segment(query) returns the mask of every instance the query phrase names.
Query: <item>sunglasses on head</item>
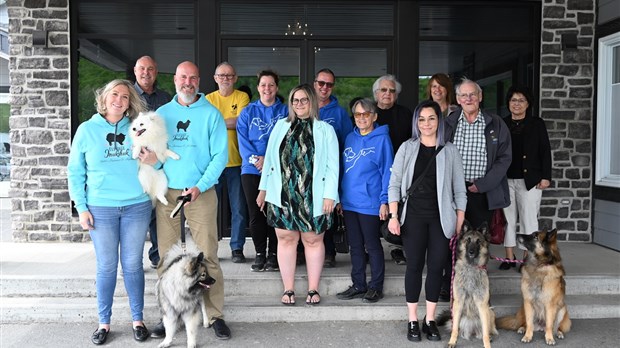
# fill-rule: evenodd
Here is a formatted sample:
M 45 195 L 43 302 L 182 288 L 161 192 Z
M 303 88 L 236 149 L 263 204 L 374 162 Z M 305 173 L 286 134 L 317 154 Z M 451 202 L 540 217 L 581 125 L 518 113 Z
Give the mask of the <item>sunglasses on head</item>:
M 321 87 L 327 86 L 327 88 L 332 88 L 334 87 L 334 83 L 333 82 L 329 82 L 317 80 L 314 81 Z

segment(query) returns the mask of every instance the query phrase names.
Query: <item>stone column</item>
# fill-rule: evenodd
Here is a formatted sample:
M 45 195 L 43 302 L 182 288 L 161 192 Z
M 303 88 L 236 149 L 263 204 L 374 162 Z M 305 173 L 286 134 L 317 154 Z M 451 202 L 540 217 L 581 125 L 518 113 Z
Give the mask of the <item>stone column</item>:
M 12 212 L 11 216 L 14 241 L 84 241 L 88 235 L 82 232 L 77 224 L 73 233 L 71 206 L 67 188 L 66 169 L 71 141 L 69 16 L 68 0 L 8 0 L 10 59 L 9 64 L 11 113 L 9 122 L 10 126 L 12 160 L 11 195 Z M 47 47 L 32 47 L 32 31 L 48 31 Z
M 540 103 L 541 117 L 546 121 L 551 143 L 553 164 L 552 187 L 544 192 L 540 216 L 543 226 L 558 228 L 559 239 L 574 241 L 591 241 L 591 200 L 592 177 L 593 91 L 594 87 L 593 64 L 595 18 L 595 0 L 543 0 L 542 11 L 542 24 L 540 78 Z M 563 35 L 577 35 L 577 48 L 562 48 Z

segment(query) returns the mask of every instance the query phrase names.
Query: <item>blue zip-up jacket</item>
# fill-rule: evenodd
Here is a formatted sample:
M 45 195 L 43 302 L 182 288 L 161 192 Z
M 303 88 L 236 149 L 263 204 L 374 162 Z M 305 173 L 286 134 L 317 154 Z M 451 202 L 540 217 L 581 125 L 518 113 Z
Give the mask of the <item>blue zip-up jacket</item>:
M 168 148 L 180 156 L 180 160 L 169 160 L 164 163 L 163 168 L 168 180 L 169 188 L 182 190 L 196 186 L 202 193 L 216 184 L 228 161 L 228 141 L 226 127 L 220 112 L 205 98 L 203 93 L 199 93 L 197 101 L 187 106 L 180 105 L 176 94 L 172 101 L 160 107 L 157 112 L 164 119 L 169 137 L 168 142 Z
M 267 146 L 270 135 L 277 121 L 288 116 L 288 106 L 276 99 L 275 103 L 268 107 L 263 104 L 260 100 L 255 101 L 247 105 L 241 112 L 237 121 L 237 134 L 240 154 L 242 159 L 242 163 L 241 174 L 246 174 L 261 175 L 254 165 L 249 163 L 250 155 L 265 156 Z
M 119 207 L 144 202 L 150 200 L 144 191 L 138 179 L 138 161 L 132 158 L 132 144 L 129 134 L 130 119 L 125 117 L 115 124 L 110 123 L 101 115 L 97 113 L 92 116 L 90 120 L 82 123 L 78 128 L 72 143 L 67 170 L 70 197 L 75 203 L 76 208 L 79 213 L 87 211 L 87 205 L 106 207 Z
M 333 127 L 336 133 L 341 151 L 343 150 L 346 137 L 353 129 L 353 125 L 347 111 L 339 105 L 336 97 L 332 95 L 330 98 L 330 103 L 319 109 L 320 120 L 329 124 Z
M 373 131 L 366 135 L 361 135 L 357 127 L 346 137 L 343 155 L 343 176 L 341 184 L 341 199 L 342 209 L 368 215 L 379 215 L 380 204 L 388 204 L 388 189 L 394 155 L 387 125 L 380 126 L 375 122 Z

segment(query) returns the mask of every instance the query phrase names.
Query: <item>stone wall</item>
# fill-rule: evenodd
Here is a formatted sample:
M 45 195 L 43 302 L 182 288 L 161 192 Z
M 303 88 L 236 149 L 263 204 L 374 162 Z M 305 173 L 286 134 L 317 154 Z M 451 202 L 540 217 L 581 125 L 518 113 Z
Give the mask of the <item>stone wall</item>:
M 595 15 L 595 0 L 543 0 L 542 13 L 542 23 L 540 81 L 540 103 L 541 117 L 546 121 L 551 143 L 553 164 L 552 187 L 544 192 L 540 213 L 541 223 L 545 226 L 559 228 L 559 239 L 574 241 L 591 241 L 592 174 L 593 114 L 593 99 L 594 85 L 593 66 Z M 562 49 L 562 34 L 577 34 L 578 44 L 576 49 Z
M 71 205 L 67 189 L 66 168 L 71 141 L 69 16 L 68 0 L 8 0 L 10 57 L 9 64 L 11 113 L 9 122 L 10 128 L 12 159 L 11 187 L 10 192 L 12 207 L 12 228 L 14 241 L 82 241 L 89 237 L 78 228 L 72 231 Z M 32 47 L 32 33 L 35 29 L 48 31 L 47 47 Z

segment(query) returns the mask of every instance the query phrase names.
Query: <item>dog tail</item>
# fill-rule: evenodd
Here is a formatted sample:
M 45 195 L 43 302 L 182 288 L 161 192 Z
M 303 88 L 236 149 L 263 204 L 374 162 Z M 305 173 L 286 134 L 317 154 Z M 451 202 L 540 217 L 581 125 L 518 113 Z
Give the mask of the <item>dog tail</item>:
M 450 322 L 452 318 L 451 311 L 448 309 L 446 309 L 440 313 L 439 316 L 436 317 L 436 322 L 437 326 L 443 326 Z
M 515 331 L 515 330 L 519 329 L 522 325 L 517 319 L 517 315 L 513 315 L 511 316 L 507 316 L 501 317 L 496 320 L 496 324 L 497 328 Z

